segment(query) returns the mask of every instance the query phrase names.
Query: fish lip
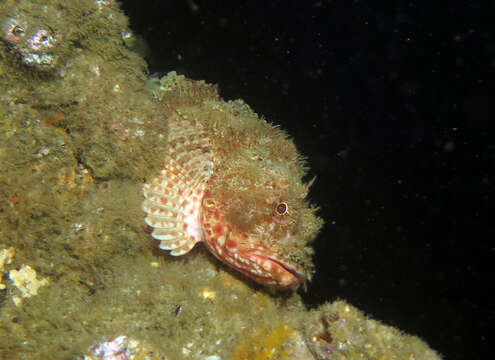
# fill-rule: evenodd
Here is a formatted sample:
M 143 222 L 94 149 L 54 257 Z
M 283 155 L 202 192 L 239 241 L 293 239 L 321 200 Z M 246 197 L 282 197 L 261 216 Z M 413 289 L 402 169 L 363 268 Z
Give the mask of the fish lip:
M 250 256 L 254 256 L 260 258 L 267 259 L 272 262 L 279 266 L 292 275 L 296 280 L 284 286 L 285 285 L 279 285 L 275 286 L 281 289 L 286 289 L 293 290 L 297 289 L 300 285 L 306 281 L 306 275 L 303 268 L 299 266 L 295 263 L 285 260 L 283 260 L 278 257 L 265 254 L 254 251 L 249 253 Z

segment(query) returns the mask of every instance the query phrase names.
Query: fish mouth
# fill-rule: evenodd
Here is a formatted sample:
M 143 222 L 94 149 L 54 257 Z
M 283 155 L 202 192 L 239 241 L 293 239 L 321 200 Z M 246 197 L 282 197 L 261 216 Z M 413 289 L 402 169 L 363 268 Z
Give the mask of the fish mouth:
M 272 277 L 276 283 L 271 285 L 282 290 L 296 290 L 300 285 L 306 281 L 306 275 L 304 269 L 299 265 L 281 258 L 275 255 L 268 255 L 257 252 L 252 252 L 247 254 L 268 273 L 272 276 L 260 276 L 260 282 L 264 282 L 263 279 L 266 279 L 267 283 Z

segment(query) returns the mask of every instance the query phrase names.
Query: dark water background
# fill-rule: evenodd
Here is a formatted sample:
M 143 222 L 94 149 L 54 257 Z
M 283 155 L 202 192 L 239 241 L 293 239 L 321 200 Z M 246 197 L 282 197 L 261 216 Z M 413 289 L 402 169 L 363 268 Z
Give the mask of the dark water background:
M 144 38 L 150 47 L 148 59 L 151 73 L 175 70 L 189 77 L 219 84 L 223 99 L 243 98 L 257 112 L 284 128 L 293 136 L 300 151 L 308 157 L 312 172 L 317 178 L 310 197 L 319 205 L 326 224 L 315 245 L 317 273 L 307 292 L 302 294 L 307 305 L 312 308 L 325 301 L 343 298 L 376 318 L 410 333 L 419 335 L 448 359 L 472 359 L 493 358 L 493 340 L 488 335 L 495 319 L 493 261 L 495 249 L 494 213 L 495 157 L 494 111 L 495 101 L 495 3 L 470 1 L 429 2 L 333 1 L 129 1 L 123 1 L 123 8 L 130 17 L 133 30 Z

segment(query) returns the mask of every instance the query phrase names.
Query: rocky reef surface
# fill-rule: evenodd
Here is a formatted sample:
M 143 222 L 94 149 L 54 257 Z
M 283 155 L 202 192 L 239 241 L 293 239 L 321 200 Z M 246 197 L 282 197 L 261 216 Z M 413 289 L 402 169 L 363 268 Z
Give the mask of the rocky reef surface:
M 142 204 L 142 183 L 159 171 L 162 158 L 167 149 L 167 120 L 155 101 L 156 82 L 148 80 L 145 61 L 133 50 L 134 35 L 128 29 L 127 19 L 113 0 L 44 1 L 0 0 L 0 276 L 0 359 L 170 359 L 439 359 L 438 355 L 419 339 L 370 319 L 343 301 L 307 311 L 297 293 L 274 293 L 229 270 L 199 245 L 184 258 L 173 258 L 158 250 L 143 220 Z

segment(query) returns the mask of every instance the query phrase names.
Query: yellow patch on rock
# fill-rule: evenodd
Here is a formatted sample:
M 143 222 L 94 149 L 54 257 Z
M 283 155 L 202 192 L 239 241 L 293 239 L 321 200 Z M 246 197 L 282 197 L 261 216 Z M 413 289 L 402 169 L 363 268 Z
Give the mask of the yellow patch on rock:
M 13 258 L 15 254 L 15 249 L 12 247 L 8 249 L 4 249 L 0 250 L 0 281 L 2 277 L 2 276 L 5 271 L 5 265 L 7 265 L 11 263 Z M 6 289 L 6 285 L 0 282 L 0 290 Z
M 18 288 L 21 293 L 21 297 L 17 296 L 13 297 L 14 304 L 17 306 L 22 303 L 22 298 L 28 298 L 32 296 L 37 295 L 39 288 L 45 285 L 49 282 L 46 278 L 38 280 L 36 271 L 28 265 L 23 264 L 20 270 L 13 270 L 9 271 L 9 277 L 13 284 Z

